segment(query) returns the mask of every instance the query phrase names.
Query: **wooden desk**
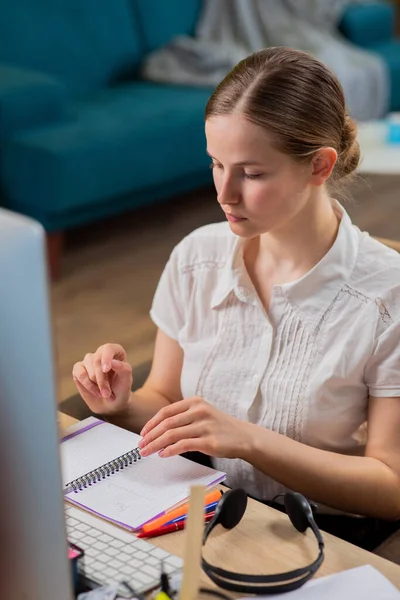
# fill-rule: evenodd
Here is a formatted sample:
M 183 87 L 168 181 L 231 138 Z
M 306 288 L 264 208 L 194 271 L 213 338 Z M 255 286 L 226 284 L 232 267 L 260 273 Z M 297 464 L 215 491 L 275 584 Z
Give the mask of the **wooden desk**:
M 291 524 L 287 516 L 256 501 L 250 499 L 245 516 L 237 527 L 228 531 L 219 526 L 213 533 L 204 550 L 204 556 L 208 561 L 234 571 L 257 574 L 277 573 L 304 566 L 313 561 L 317 555 L 317 545 L 313 535 L 310 531 L 305 535 L 298 533 Z M 316 577 L 335 573 L 358 566 L 369 564 L 375 567 L 384 575 L 400 590 L 400 566 L 324 532 L 325 548 L 325 559 Z M 179 556 L 183 554 L 185 530 L 150 539 L 151 543 Z M 76 423 L 75 419 L 59 414 L 60 424 L 63 428 Z M 214 585 L 203 572 L 202 584 L 209 587 Z

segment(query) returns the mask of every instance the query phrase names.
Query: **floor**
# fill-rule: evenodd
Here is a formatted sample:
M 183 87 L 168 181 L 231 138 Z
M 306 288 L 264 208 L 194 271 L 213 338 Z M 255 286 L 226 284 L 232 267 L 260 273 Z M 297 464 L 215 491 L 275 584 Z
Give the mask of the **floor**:
M 181 238 L 195 228 L 208 223 L 223 220 L 213 189 L 207 188 L 167 202 L 73 231 L 68 236 L 61 278 L 52 285 L 52 291 L 59 397 L 61 401 L 76 392 L 70 375 L 73 364 L 105 342 L 119 342 L 127 349 L 129 359 L 134 366 L 149 360 L 152 354 L 155 330 L 148 314 L 157 282 L 171 250 Z M 358 226 L 376 236 L 400 239 L 400 197 L 398 177 L 377 176 L 355 181 L 345 195 L 353 197 L 342 201 Z

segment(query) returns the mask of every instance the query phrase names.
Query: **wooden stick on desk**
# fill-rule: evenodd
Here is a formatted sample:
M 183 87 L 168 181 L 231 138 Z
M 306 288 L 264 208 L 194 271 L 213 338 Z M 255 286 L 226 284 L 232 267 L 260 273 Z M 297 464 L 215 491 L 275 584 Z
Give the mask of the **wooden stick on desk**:
M 202 538 L 204 527 L 204 505 L 206 489 L 204 485 L 193 485 L 191 489 L 188 514 L 187 520 L 185 528 L 183 578 L 180 593 L 180 600 L 195 600 L 197 596 L 200 582 L 201 572 L 201 560 Z

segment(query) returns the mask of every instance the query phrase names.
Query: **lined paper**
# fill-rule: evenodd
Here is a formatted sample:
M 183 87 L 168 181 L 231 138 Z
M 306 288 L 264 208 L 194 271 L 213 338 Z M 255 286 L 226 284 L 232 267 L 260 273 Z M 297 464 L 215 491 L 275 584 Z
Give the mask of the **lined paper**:
M 76 478 L 80 477 L 131 450 L 136 448 L 141 438 L 139 435 L 128 431 L 106 422 L 101 421 L 98 425 L 63 442 L 60 447 L 62 471 L 62 477 L 64 485 Z
M 163 513 L 174 505 L 183 501 L 190 495 L 190 487 L 195 484 L 209 486 L 221 482 L 226 478 L 224 473 L 188 460 L 180 456 L 161 458 L 156 454 L 142 459 L 135 463 L 78 492 L 71 492 L 65 495 L 66 499 L 111 521 L 132 529 L 137 529 L 147 521 Z M 72 438 L 61 444 L 61 452 L 64 484 L 104 464 L 137 446 L 140 436 L 104 422 Z

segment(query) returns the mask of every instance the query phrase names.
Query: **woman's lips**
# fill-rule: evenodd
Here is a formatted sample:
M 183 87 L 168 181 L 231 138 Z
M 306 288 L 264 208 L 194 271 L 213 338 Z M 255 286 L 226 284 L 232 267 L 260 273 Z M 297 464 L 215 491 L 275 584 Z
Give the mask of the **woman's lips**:
M 225 213 L 226 216 L 228 220 L 229 221 L 234 223 L 239 222 L 246 220 L 248 219 L 241 217 L 229 213 Z

